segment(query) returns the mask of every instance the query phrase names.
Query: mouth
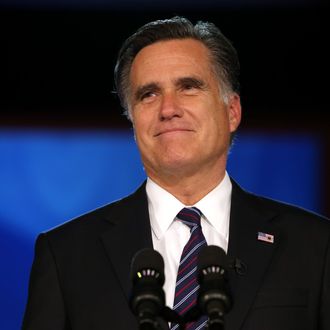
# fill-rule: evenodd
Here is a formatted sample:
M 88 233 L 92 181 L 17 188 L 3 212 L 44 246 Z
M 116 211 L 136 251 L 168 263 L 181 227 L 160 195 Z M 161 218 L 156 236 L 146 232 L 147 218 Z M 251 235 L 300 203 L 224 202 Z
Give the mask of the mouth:
M 179 128 L 173 128 L 169 129 L 165 129 L 155 134 L 154 137 L 157 137 L 163 135 L 174 133 L 188 132 L 192 132 L 192 130 L 191 129 Z

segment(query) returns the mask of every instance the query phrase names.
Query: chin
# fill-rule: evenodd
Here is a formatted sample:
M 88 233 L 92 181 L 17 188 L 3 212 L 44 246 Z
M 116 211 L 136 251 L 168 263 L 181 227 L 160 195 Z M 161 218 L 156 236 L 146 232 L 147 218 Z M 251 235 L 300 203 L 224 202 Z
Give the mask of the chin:
M 160 168 L 166 172 L 175 175 L 182 173 L 180 172 L 189 173 L 191 168 L 192 168 L 193 160 L 189 160 L 185 158 L 175 158 L 171 157 L 173 158 L 163 159 L 160 163 L 159 169 Z

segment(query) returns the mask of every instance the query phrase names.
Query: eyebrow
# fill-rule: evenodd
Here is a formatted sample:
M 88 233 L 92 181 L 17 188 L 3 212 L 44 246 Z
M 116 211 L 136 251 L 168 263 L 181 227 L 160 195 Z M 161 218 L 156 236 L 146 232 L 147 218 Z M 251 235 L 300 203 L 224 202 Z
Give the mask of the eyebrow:
M 204 89 L 208 86 L 207 85 L 204 81 L 196 77 L 192 76 L 188 76 L 186 77 L 182 77 L 175 79 L 174 83 L 176 87 L 182 87 L 186 85 L 191 85 L 197 88 Z M 158 83 L 154 82 L 153 82 L 146 84 L 139 87 L 137 89 L 134 93 L 134 99 L 137 100 L 141 99 L 142 96 L 146 93 L 151 92 L 155 92 L 160 91 L 161 88 Z
M 159 85 L 156 83 L 153 82 L 139 87 L 138 87 L 134 94 L 134 96 L 135 100 L 139 100 L 145 93 L 159 91 L 160 89 Z
M 190 76 L 186 77 L 179 78 L 175 81 L 175 85 L 179 87 L 185 86 L 186 85 L 190 85 L 196 88 L 204 89 L 208 86 L 207 85 L 204 81 L 199 78 L 193 76 L 189 77 Z

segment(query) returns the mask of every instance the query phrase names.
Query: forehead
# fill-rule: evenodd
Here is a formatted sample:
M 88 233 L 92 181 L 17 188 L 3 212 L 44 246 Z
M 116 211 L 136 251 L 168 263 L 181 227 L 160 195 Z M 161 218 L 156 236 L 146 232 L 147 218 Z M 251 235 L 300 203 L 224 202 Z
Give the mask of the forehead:
M 168 51 L 183 52 L 187 51 L 189 52 L 193 51 L 194 53 L 197 52 L 204 55 L 208 55 L 208 49 L 201 41 L 191 38 L 186 38 L 182 39 L 161 40 L 151 44 L 141 49 L 137 54 L 135 58 L 145 55 L 145 53 L 152 55 L 152 53 L 160 51 Z
M 193 39 L 174 39 L 172 40 L 160 41 L 145 47 L 137 54 L 133 61 L 131 69 L 131 78 L 136 78 L 136 76 L 141 74 L 145 75 L 151 71 L 158 71 L 164 68 L 170 71 L 166 73 L 172 73 L 185 70 L 186 69 L 194 69 L 197 71 L 209 71 L 211 67 L 210 52 L 206 46 L 200 41 Z

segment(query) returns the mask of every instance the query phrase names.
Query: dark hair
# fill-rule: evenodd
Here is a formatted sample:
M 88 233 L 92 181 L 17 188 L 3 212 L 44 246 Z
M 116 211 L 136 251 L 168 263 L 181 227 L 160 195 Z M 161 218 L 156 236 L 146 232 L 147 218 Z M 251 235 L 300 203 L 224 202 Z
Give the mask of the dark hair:
M 239 95 L 239 74 L 240 66 L 236 50 L 231 43 L 220 31 L 213 23 L 199 21 L 195 26 L 186 18 L 176 16 L 170 19 L 158 20 L 144 25 L 125 41 L 119 52 L 114 72 L 115 86 L 122 105 L 126 110 L 128 109 L 127 98 L 129 86 L 129 76 L 133 60 L 140 50 L 149 45 L 161 41 L 176 39 L 185 39 L 189 38 L 197 40 L 201 42 L 210 50 L 211 60 L 219 81 L 225 95 L 235 92 Z

